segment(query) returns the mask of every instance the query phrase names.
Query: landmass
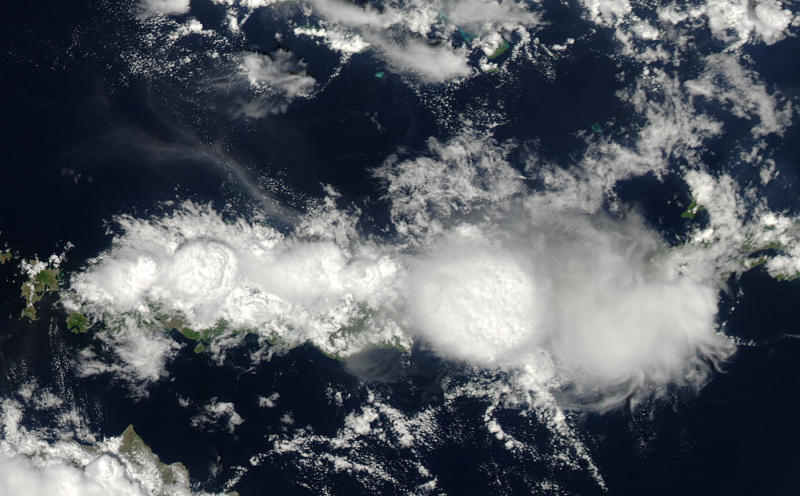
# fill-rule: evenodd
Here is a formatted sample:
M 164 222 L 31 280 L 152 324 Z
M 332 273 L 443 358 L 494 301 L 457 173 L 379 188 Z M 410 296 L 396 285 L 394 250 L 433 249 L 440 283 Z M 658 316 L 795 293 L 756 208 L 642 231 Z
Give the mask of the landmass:
M 35 305 L 40 301 L 46 293 L 58 291 L 59 285 L 59 281 L 61 274 L 59 269 L 55 268 L 44 268 L 33 273 L 29 280 L 22 284 L 21 291 L 21 297 L 26 301 L 26 306 L 22 311 L 21 316 L 27 318 L 31 321 L 35 321 L 38 318 Z M 39 264 L 35 263 L 30 265 L 36 267 Z
M 136 468 L 138 473 L 145 472 L 148 466 L 155 466 L 155 467 L 164 486 L 173 486 L 177 485 L 187 487 L 189 482 L 189 476 L 187 468 L 181 463 L 177 462 L 169 465 L 161 462 L 158 456 L 154 454 L 152 450 L 135 431 L 133 426 L 129 425 L 124 431 L 121 436 L 121 444 L 119 450 L 120 456 Z M 169 496 L 168 492 L 164 491 L 159 495 Z
M 704 209 L 704 206 L 697 203 L 695 199 L 692 199 L 691 202 L 684 212 L 681 215 L 681 217 L 686 219 L 693 220 L 698 213 Z
M 492 53 L 488 55 L 488 60 L 493 60 L 499 57 L 503 54 L 510 48 L 510 44 L 503 38 L 499 45 Z
M 86 333 L 91 325 L 91 320 L 80 312 L 71 312 L 68 316 L 66 320 L 68 329 L 74 333 Z
M 171 496 L 175 494 L 175 488 L 190 489 L 190 481 L 188 469 L 182 462 L 167 464 L 162 461 L 135 431 L 133 425 L 129 425 L 116 441 L 120 443 L 115 449 L 122 462 L 129 465 L 132 474 L 154 474 L 158 479 L 154 496 Z M 91 454 L 99 454 L 104 451 L 98 446 L 82 446 L 82 449 Z M 224 496 L 239 496 L 237 492 L 224 493 Z

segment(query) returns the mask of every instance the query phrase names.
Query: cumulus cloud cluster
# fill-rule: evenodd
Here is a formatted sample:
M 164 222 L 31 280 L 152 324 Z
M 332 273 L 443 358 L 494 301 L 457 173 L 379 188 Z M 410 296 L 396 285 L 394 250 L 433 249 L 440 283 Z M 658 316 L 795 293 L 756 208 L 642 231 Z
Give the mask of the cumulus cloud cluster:
M 392 289 L 390 282 L 398 273 L 397 262 L 369 243 L 349 248 L 347 236 L 316 217 L 308 220 L 297 236 L 287 238 L 268 226 L 243 219 L 231 223 L 209 208 L 188 203 L 170 216 L 150 221 L 128 217 L 118 219 L 125 233 L 116 238 L 112 250 L 103 254 L 84 272 L 73 276 L 72 288 L 80 306 L 99 317 L 124 319 L 127 315 L 154 315 L 161 311 L 181 316 L 187 326 L 197 329 L 209 328 L 223 320 L 235 329 L 249 330 L 295 345 L 309 340 L 330 353 L 350 354 L 366 345 L 382 342 L 410 342 L 396 326 L 381 323 L 378 317 L 368 315 L 367 309 L 376 309 L 390 299 L 384 294 Z M 365 319 L 375 321 L 372 333 L 358 333 L 349 340 L 341 336 L 341 328 Z M 329 221 L 340 227 L 346 221 L 333 216 Z M 345 238 L 337 244 L 337 235 Z
M 790 27 L 797 17 L 786 7 L 788 2 L 777 0 L 767 0 L 755 2 L 744 2 L 725 0 L 708 0 L 703 2 L 689 4 L 677 2 L 658 5 L 658 14 L 663 20 L 671 23 L 680 22 L 689 19 L 703 19 L 714 37 L 733 46 L 739 46 L 751 40 L 762 42 L 769 45 L 781 40 L 787 36 Z M 628 0 L 581 0 L 584 7 L 593 21 L 603 25 L 619 27 L 625 24 L 635 25 L 642 22 L 634 12 L 635 3 Z M 639 25 L 640 35 L 644 32 Z
M 270 55 L 252 52 L 242 55 L 240 65 L 242 72 L 257 93 L 255 98 L 242 103 L 241 112 L 248 117 L 260 118 L 272 113 L 281 113 L 286 111 L 293 100 L 299 97 L 308 97 L 314 89 L 316 82 L 306 71 L 306 65 L 287 50 L 278 50 Z
M 532 5 L 511 0 L 496 1 L 480 0 L 444 1 L 428 2 L 417 0 L 382 5 L 380 9 L 367 5 L 359 5 L 339 0 L 309 0 L 300 3 L 300 7 L 312 17 L 306 17 L 304 26 L 297 26 L 295 19 L 287 19 L 287 23 L 294 35 L 307 36 L 325 40 L 329 48 L 342 53 L 344 58 L 369 48 L 393 70 L 424 83 L 436 83 L 461 79 L 474 73 L 468 58 L 472 52 L 478 53 L 492 45 L 490 38 L 496 38 L 499 32 L 507 33 L 539 24 L 539 16 L 530 10 Z M 224 9 L 229 33 L 237 37 L 242 36 L 241 26 L 259 9 L 273 9 L 273 14 L 284 16 L 287 9 L 283 8 L 281 0 L 213 0 L 216 4 Z M 149 15 L 174 15 L 190 13 L 189 2 L 180 0 L 143 0 L 142 7 Z M 460 48 L 449 39 L 456 35 L 464 43 Z M 250 57 L 246 64 L 252 66 L 254 58 Z
M 514 237 L 509 239 L 508 232 L 465 230 L 438 246 L 416 268 L 409 289 L 411 314 L 420 332 L 444 355 L 488 366 L 524 365 L 537 350 L 546 350 L 563 376 L 579 387 L 604 389 L 669 383 L 695 367 L 704 368 L 696 359 L 721 360 L 733 350 L 729 340 L 715 332 L 717 288 L 708 282 L 671 276 L 666 260 L 658 258 L 658 250 L 665 248 L 656 237 L 639 223 L 632 221 L 621 223 L 602 218 L 561 218 L 557 221 L 549 220 L 514 226 Z
M 372 238 L 349 228 L 319 227 L 342 213 L 334 207 L 307 215 L 290 235 L 280 234 L 247 215 L 230 221 L 208 207 L 188 203 L 161 217 L 117 219 L 121 230 L 110 248 L 71 280 L 73 304 L 100 319 L 173 313 L 193 328 L 208 328 L 220 322 L 292 345 L 310 341 L 330 354 L 346 356 L 378 343 L 405 346 L 418 336 L 443 355 L 489 369 L 552 368 L 556 382 L 573 390 L 625 392 L 691 378 L 700 383 L 710 367 L 732 354 L 732 344 L 716 330 L 717 291 L 726 274 L 747 268 L 752 247 L 781 246 L 782 254 L 765 261 L 770 274 L 788 274 L 799 266 L 791 246 L 794 234 L 790 217 L 770 211 L 764 202 L 745 210 L 743 192 L 730 176 L 709 174 L 701 161 L 706 140 L 722 135 L 724 114 L 752 122 L 749 149 L 742 152 L 742 160 L 771 167 L 760 174 L 765 184 L 775 175 L 765 138 L 782 135 L 791 123 L 793 106 L 765 84 L 735 49 L 747 42 L 772 44 L 789 35 L 794 18 L 779 0 L 751 4 L 711 0 L 694 5 L 665 4 L 642 17 L 628 0 L 587 0 L 582 2 L 590 19 L 614 31 L 619 51 L 644 68 L 618 96 L 641 120 L 626 130 L 625 144 L 603 134 L 587 140 L 587 152 L 568 167 L 539 161 L 534 152 L 523 171 L 509 165 L 508 152 L 513 144 L 500 144 L 468 132 L 444 142 L 433 140 L 413 158 L 392 156 L 374 171 L 390 204 L 392 237 Z M 415 0 L 376 7 L 332 0 L 312 0 L 303 6 L 316 16 L 313 26 L 288 23 L 294 34 L 324 38 L 348 55 L 371 46 L 393 69 L 430 83 L 468 76 L 474 39 L 502 40 L 498 33 L 517 33 L 524 43 L 540 44 L 527 30 L 539 22 L 530 5 L 511 1 L 420 2 Z M 694 225 L 684 246 L 669 246 L 617 201 L 615 188 L 623 179 L 674 172 L 678 163 L 686 169 L 678 171 L 711 220 L 704 230 Z M 316 83 L 300 60 L 281 50 L 271 55 L 248 53 L 238 57 L 239 74 L 265 98 L 243 106 L 242 114 L 256 116 L 283 110 L 295 98 L 310 95 Z M 274 1 L 214 0 L 232 15 L 231 31 L 257 8 L 270 8 Z M 728 49 L 691 58 L 701 23 Z M 152 380 L 174 351 L 161 342 L 161 360 L 135 367 L 137 380 Z M 115 344 L 121 363 L 134 364 L 123 340 Z M 677 77 L 685 60 L 695 60 L 692 79 Z M 102 371 L 102 364 L 89 357 L 85 370 Z
M 153 15 L 169 15 L 184 14 L 190 11 L 190 0 L 142 0 L 142 6 L 147 13 Z
M 134 395 L 144 397 L 148 395 L 147 386 L 166 376 L 166 364 L 176 355 L 180 346 L 165 334 L 152 332 L 133 315 L 116 317 L 116 332 L 102 333 L 97 336 L 99 351 L 90 347 L 83 349 L 78 356 L 78 374 L 84 377 L 102 374 L 112 374 L 129 385 Z
M 201 412 L 191 418 L 191 424 L 196 427 L 214 426 L 220 424 L 224 425 L 229 432 L 233 433 L 237 426 L 243 423 L 244 419 L 236 412 L 234 403 L 218 401 L 216 398 L 212 398 L 209 403 L 204 406 Z
M 125 473 L 125 469 L 114 457 L 102 455 L 89 462 L 85 467 L 79 468 L 59 460 L 53 460 L 48 465 L 37 464 L 35 459 L 18 456 L 10 456 L 3 454 L 0 458 L 0 494 L 25 494 L 33 496 L 74 495 L 99 496 L 143 496 L 148 495 L 135 482 L 128 479 Z
M 791 11 L 785 8 L 781 0 L 766 0 L 755 2 L 733 2 L 717 0 L 710 0 L 704 6 L 710 28 L 714 36 L 727 42 L 744 42 L 752 35 L 759 38 L 769 45 L 781 40 L 786 37 L 788 29 L 794 17 Z
M 329 353 L 345 357 L 375 345 L 407 346 L 418 336 L 440 355 L 481 367 L 511 370 L 532 365 L 544 368 L 559 385 L 594 396 L 607 393 L 617 399 L 676 381 L 703 382 L 710 365 L 727 359 L 734 347 L 716 328 L 718 280 L 709 272 L 687 273 L 678 266 L 685 262 L 633 214 L 619 218 L 564 205 L 542 203 L 542 197 L 529 191 L 496 149 L 479 159 L 481 145 L 455 142 L 444 145 L 432 142 L 427 159 L 391 160 L 375 174 L 386 181 L 398 225 L 407 227 L 395 240 L 364 237 L 330 199 L 327 209 L 311 211 L 291 235 L 284 235 L 253 219 L 240 218 L 226 221 L 213 209 L 188 202 L 165 216 L 148 219 L 118 218 L 121 231 L 109 249 L 72 278 L 68 303 L 102 320 L 137 315 L 146 320 L 161 312 L 177 316 L 184 325 L 200 330 L 223 323 L 231 329 L 246 330 L 293 346 L 309 341 Z M 144 378 L 155 372 L 141 368 Z

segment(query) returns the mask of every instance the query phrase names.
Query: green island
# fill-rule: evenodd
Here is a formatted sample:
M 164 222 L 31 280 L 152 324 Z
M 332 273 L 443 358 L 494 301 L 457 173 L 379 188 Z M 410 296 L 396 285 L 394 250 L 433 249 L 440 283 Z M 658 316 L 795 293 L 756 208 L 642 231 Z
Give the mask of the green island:
M 66 307 L 72 311 L 66 317 L 67 328 L 74 333 L 81 333 L 93 330 L 100 332 L 122 332 L 126 327 L 133 326 L 152 332 L 176 332 L 191 343 L 193 352 L 200 355 L 209 349 L 209 343 L 222 336 L 248 335 L 256 335 L 271 345 L 283 345 L 288 343 L 279 333 L 266 334 L 258 329 L 237 326 L 224 319 L 217 320 L 212 326 L 200 328 L 190 326 L 187 318 L 179 311 L 169 308 L 157 302 L 148 302 L 146 312 L 130 311 L 119 314 L 109 313 L 96 313 L 87 308 L 81 308 L 74 300 Z M 353 349 L 346 350 L 342 353 L 337 352 L 337 343 L 360 341 L 356 336 L 367 334 L 375 325 L 374 321 L 378 316 L 375 310 L 362 303 L 350 321 L 328 336 L 326 343 L 311 343 L 325 356 L 338 361 L 344 361 L 362 352 L 377 349 L 392 349 L 402 352 L 410 352 L 409 344 L 398 337 L 382 342 L 372 342 L 368 339 L 358 345 Z M 287 330 L 290 335 L 292 331 L 291 325 Z
M 496 48 L 492 54 L 488 55 L 488 60 L 492 60 L 496 59 L 502 55 L 510 48 L 510 44 L 503 38 L 501 44 Z
M 168 496 L 173 493 L 167 492 L 169 486 L 180 486 L 187 487 L 189 483 L 189 476 L 188 469 L 180 462 L 169 464 L 162 462 L 159 458 L 135 431 L 133 425 L 129 425 L 122 433 L 122 441 L 119 450 L 120 456 L 139 470 L 147 472 L 148 466 L 154 466 L 165 489 L 158 493 L 158 496 Z M 239 496 L 236 492 L 226 493 L 226 496 Z
M 43 297 L 45 293 L 57 291 L 59 287 L 60 271 L 57 269 L 43 269 L 37 273 L 22 285 L 21 290 L 21 294 L 26 303 L 25 307 L 21 313 L 22 317 L 28 318 L 30 321 L 34 321 L 38 318 L 35 306 Z
M 693 220 L 697 214 L 705 208 L 704 206 L 697 203 L 695 199 L 692 199 L 688 207 L 681 213 L 681 217 L 686 219 Z
M 166 314 L 157 304 L 150 304 L 150 309 L 155 315 L 152 320 L 142 320 L 138 322 L 154 330 L 163 330 L 167 331 L 176 330 L 184 337 L 190 341 L 195 342 L 193 352 L 199 354 L 206 350 L 209 342 L 215 338 L 227 334 L 262 334 L 252 329 L 244 329 L 234 328 L 228 321 L 222 320 L 217 321 L 214 326 L 202 329 L 194 329 L 186 325 L 186 321 L 183 316 Z M 356 317 L 329 337 L 329 342 L 332 346 L 335 340 L 350 335 L 366 332 L 370 325 L 374 312 L 363 306 Z M 368 347 L 372 349 L 393 349 L 403 352 L 409 352 L 408 348 L 399 342 L 391 342 Z M 329 358 L 339 361 L 344 361 L 350 357 L 327 351 L 320 347 L 316 347 L 320 352 Z M 276 335 L 266 336 L 267 342 L 272 345 L 280 344 L 284 342 L 280 336 Z M 124 324 L 119 321 L 117 325 L 111 325 L 112 330 Z
M 0 264 L 4 264 L 10 262 L 13 258 L 13 254 L 11 250 L 5 249 L 7 250 L 0 251 Z
M 68 316 L 66 320 L 68 329 L 74 333 L 86 333 L 91 325 L 91 320 L 80 312 L 71 312 Z
M 133 426 L 129 425 L 122 434 L 122 443 L 120 447 L 120 455 L 127 461 L 139 469 L 145 469 L 148 462 L 154 464 L 158 471 L 161 481 L 166 485 L 184 484 L 188 482 L 188 471 L 182 463 L 178 462 L 169 465 L 161 462 L 157 455 L 154 454 L 152 450 L 135 431 Z

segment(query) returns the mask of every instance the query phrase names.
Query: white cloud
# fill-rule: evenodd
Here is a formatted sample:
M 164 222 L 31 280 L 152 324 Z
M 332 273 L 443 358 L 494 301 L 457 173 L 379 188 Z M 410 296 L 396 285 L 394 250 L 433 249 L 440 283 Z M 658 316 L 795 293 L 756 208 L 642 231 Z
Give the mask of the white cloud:
M 126 234 L 117 238 L 113 249 L 97 259 L 88 270 L 72 277 L 72 289 L 88 312 L 107 319 L 122 319 L 132 313 L 152 320 L 158 312 L 177 313 L 188 326 L 197 329 L 211 328 L 220 320 L 226 320 L 232 329 L 252 330 L 294 345 L 310 340 L 331 353 L 350 354 L 372 343 L 408 340 L 395 326 L 373 321 L 374 328 L 345 340 L 337 334 L 340 329 L 359 317 L 364 308 L 380 305 L 397 270 L 396 262 L 373 245 L 359 245 L 356 254 L 346 247 L 347 238 L 334 242 L 344 224 L 339 216 L 331 216 L 330 233 L 325 235 L 326 222 L 320 222 L 325 212 L 306 223 L 307 236 L 285 238 L 273 229 L 244 219 L 228 224 L 213 210 L 188 203 L 172 216 L 148 221 L 125 217 L 118 219 Z M 127 359 L 133 344 L 125 337 L 114 338 L 124 362 L 133 365 L 137 377 L 154 381 L 157 368 L 152 366 L 157 358 L 169 356 L 169 352 L 152 353 L 139 364 Z M 159 269 L 155 278 L 131 275 L 131 252 L 137 250 L 148 255 Z M 147 281 L 147 285 L 134 291 L 119 282 L 124 277 Z M 154 340 L 149 346 L 166 351 L 166 344 Z M 131 333 L 141 332 L 130 323 L 120 322 Z M 195 279 L 194 284 L 187 284 L 182 276 Z M 151 263 L 140 265 L 150 274 Z
M 725 360 L 734 346 L 715 330 L 717 280 L 706 271 L 686 276 L 659 237 L 631 216 L 625 221 L 606 219 L 523 192 L 518 178 L 496 149 L 481 160 L 479 151 L 455 142 L 447 146 L 432 143 L 435 155 L 410 168 L 392 161 L 379 172 L 403 223 L 414 223 L 411 212 L 429 210 L 418 222 L 427 227 L 434 218 L 439 225 L 434 233 L 415 225 L 416 243 L 375 243 L 347 230 L 326 240 L 318 237 L 333 216 L 328 209 L 311 213 L 292 236 L 284 237 L 263 225 L 243 219 L 225 223 L 214 210 L 187 203 L 168 216 L 148 221 L 122 217 L 123 234 L 116 238 L 112 248 L 84 272 L 72 277 L 73 299 L 88 312 L 107 319 L 128 311 L 151 319 L 154 311 L 178 314 L 190 326 L 200 330 L 224 319 L 231 329 L 245 329 L 276 338 L 291 346 L 310 341 L 327 352 L 346 356 L 376 344 L 408 343 L 417 334 L 444 356 L 487 367 L 515 369 L 531 364 L 531 356 L 550 355 L 556 376 L 577 390 L 616 398 L 687 379 L 702 384 L 710 362 Z M 161 269 L 136 302 L 130 300 L 126 288 L 116 286 L 115 270 L 128 271 L 130 256 L 116 257 L 137 249 L 149 252 Z M 137 354 L 121 342 L 117 355 L 150 381 L 158 377 L 151 354 L 139 364 L 131 358 Z M 220 417 L 224 410 L 206 412 Z
M 791 123 L 792 107 L 763 83 L 734 49 L 746 40 L 772 43 L 788 33 L 788 17 L 778 2 L 768 0 L 750 8 L 739 2 L 725 10 L 714 0 L 700 6 L 666 5 L 656 9 L 661 23 L 639 18 L 627 0 L 586 0 L 584 5 L 593 21 L 614 28 L 620 54 L 637 62 L 630 70 L 635 82 L 619 91 L 618 98 L 641 119 L 620 132 L 587 136 L 587 152 L 568 166 L 544 163 L 533 152 L 524 171 L 518 171 L 507 162 L 509 145 L 467 132 L 445 143 L 431 140 L 426 151 L 404 161 L 394 156 L 374 172 L 384 185 L 397 238 L 376 240 L 356 234 L 351 218 L 332 228 L 343 217 L 331 193 L 325 209 L 309 212 L 286 237 L 248 217 L 227 223 L 212 209 L 188 203 L 168 215 L 146 219 L 123 218 L 112 248 L 71 280 L 75 303 L 101 319 L 128 313 L 151 318 L 156 311 L 179 314 L 193 328 L 209 328 L 222 319 L 232 328 L 248 330 L 290 346 L 309 341 L 330 353 L 346 356 L 378 343 L 409 344 L 412 336 L 421 335 L 441 354 L 486 367 L 552 367 L 559 386 L 571 381 L 574 389 L 613 396 L 693 377 L 700 383 L 709 363 L 728 357 L 731 343 L 716 333 L 716 291 L 729 272 L 742 270 L 744 236 L 766 241 L 759 228 L 789 248 L 791 229 L 764 230 L 767 206 L 756 207 L 756 222 L 744 222 L 743 194 L 729 176 L 707 174 L 701 160 L 706 141 L 723 133 L 723 117 L 699 112 L 701 100 L 713 101 L 734 116 L 752 122 L 753 160 L 769 160 L 763 137 L 783 133 Z M 321 17 L 317 26 L 290 29 L 333 43 L 336 37 L 348 55 L 368 42 L 392 69 L 427 83 L 468 77 L 472 72 L 468 58 L 473 51 L 513 30 L 522 36 L 537 20 L 523 4 L 477 0 L 450 4 L 413 1 L 377 9 L 331 0 L 314 0 L 307 10 Z M 681 173 L 697 201 L 706 202 L 711 227 L 692 230 L 685 246 L 669 247 L 651 229 L 622 214 L 628 207 L 615 198 L 615 187 L 627 177 Z M 239 73 L 263 99 L 244 103 L 242 112 L 253 116 L 281 110 L 294 98 L 309 95 L 316 83 L 292 55 L 280 50 L 270 57 L 252 53 L 239 58 Z M 681 81 L 679 68 L 696 35 L 686 21 L 708 15 L 710 30 L 729 46 L 725 54 L 701 57 L 696 79 Z M 460 48 L 430 37 L 456 35 L 458 29 L 471 29 L 483 39 Z M 773 273 L 793 271 L 795 256 L 788 248 L 765 265 Z M 214 356 L 223 357 L 225 347 L 242 339 L 226 338 L 208 344 Z M 264 6 L 219 0 L 239 13 Z M 158 377 L 155 367 L 141 365 L 139 377 Z M 606 207 L 619 216 L 615 221 L 596 217 Z
M 494 25 L 506 25 L 511 28 L 521 25 L 534 26 L 541 22 L 538 14 L 530 11 L 531 5 L 523 2 L 516 2 L 509 0 L 459 0 L 443 2 L 443 11 L 451 21 L 457 25 L 472 28 L 476 31 Z
M 185 468 L 179 465 L 165 466 L 147 447 L 130 449 L 123 444 L 123 437 L 111 437 L 90 445 L 80 444 L 71 440 L 73 433 L 66 431 L 53 431 L 46 429 L 29 430 L 25 427 L 33 416 L 39 416 L 43 413 L 36 404 L 24 404 L 7 399 L 0 401 L 0 494 L 42 496 L 153 496 L 163 494 L 186 496 L 193 494 L 189 487 L 188 475 Z
M 142 5 L 147 13 L 156 15 L 159 14 L 169 15 L 186 14 L 190 9 L 190 0 L 142 0 Z
M 521 346 L 536 347 L 544 337 L 541 320 L 545 314 L 545 287 L 539 286 L 526 265 L 526 260 L 500 246 L 470 239 L 465 235 L 464 239 L 452 239 L 433 249 L 433 254 L 422 259 L 411 275 L 408 290 L 410 317 L 421 334 L 442 354 L 481 365 L 492 365 L 502 361 Z
M 792 11 L 783 8 L 780 0 L 764 0 L 756 2 L 733 2 L 729 0 L 709 0 L 700 7 L 700 11 L 707 15 L 710 29 L 714 36 L 724 41 L 739 44 L 747 42 L 751 35 L 756 36 L 769 45 L 781 40 L 787 35 L 787 30 L 793 19 Z
M 313 77 L 307 74 L 305 63 L 296 59 L 290 51 L 278 50 L 269 56 L 256 53 L 246 53 L 241 58 L 240 68 L 250 84 L 257 92 L 256 97 L 243 103 L 241 112 L 250 117 L 259 118 L 271 113 L 281 113 L 286 111 L 293 100 L 299 97 L 309 97 L 314 88 L 316 83 Z
M 619 22 L 632 11 L 631 3 L 627 0 L 582 0 L 583 6 L 587 9 L 590 16 L 594 22 L 606 25 L 614 25 Z
M 374 176 L 386 182 L 386 196 L 391 199 L 391 213 L 394 226 L 402 234 L 418 240 L 423 240 L 438 233 L 442 228 L 440 221 L 455 215 L 465 215 L 477 207 L 489 208 L 493 205 L 504 202 L 523 191 L 523 177 L 506 162 L 507 150 L 489 137 L 467 134 L 455 137 L 445 144 L 430 138 L 427 152 L 415 158 L 401 161 L 397 156 L 390 156 L 383 165 L 375 169 Z
M 127 383 L 132 393 L 138 396 L 147 396 L 147 386 L 167 375 L 166 366 L 181 347 L 164 332 L 153 332 L 142 326 L 131 316 L 120 316 L 113 325 L 118 328 L 110 332 L 102 332 L 94 334 L 97 344 L 107 352 L 111 352 L 113 358 L 101 357 L 89 346 L 78 354 L 79 375 L 86 376 L 101 374 L 111 374 Z
M 539 22 L 539 16 L 529 10 L 529 5 L 506 0 L 501 2 L 481 0 L 435 3 L 414 1 L 399 5 L 386 5 L 379 11 L 369 6 L 362 7 L 337 0 L 314 0 L 310 3 L 313 10 L 325 20 L 319 28 L 295 30 L 295 34 L 306 34 L 327 39 L 331 48 L 349 55 L 357 45 L 362 50 L 365 46 L 363 41 L 376 48 L 378 53 L 394 71 L 414 76 L 424 83 L 436 83 L 462 79 L 474 73 L 467 56 L 473 51 L 481 48 L 483 38 L 496 36 L 499 31 L 511 31 L 527 26 L 536 26 Z M 469 41 L 467 45 L 457 48 L 445 40 L 447 36 L 431 36 L 435 28 L 446 33 L 455 33 L 460 30 Z M 349 42 L 343 42 L 342 30 L 350 32 Z
M 98 456 L 80 469 L 61 460 L 53 460 L 46 464 L 35 462 L 33 458 L 0 454 L 0 494 L 21 494 L 33 496 L 145 496 L 149 495 L 140 486 L 126 477 L 125 468 L 114 458 L 107 455 Z
M 699 281 L 686 277 L 673 277 L 669 260 L 656 256 L 665 247 L 640 224 L 575 217 L 563 212 L 555 220 L 533 216 L 536 220 L 468 232 L 432 248 L 435 257 L 422 263 L 413 273 L 409 289 L 412 319 L 434 348 L 445 355 L 475 363 L 512 368 L 523 365 L 540 349 L 552 356 L 561 377 L 588 391 L 607 391 L 623 389 L 626 394 L 648 386 L 679 382 L 686 376 L 702 377 L 706 367 L 701 360 L 725 360 L 733 350 L 732 342 L 716 332 L 717 290 L 713 281 Z
M 368 41 L 379 48 L 392 68 L 400 72 L 414 74 L 425 82 L 433 83 L 466 77 L 472 72 L 467 60 L 468 52 L 464 49 L 457 49 L 444 44 L 433 46 L 419 40 L 409 39 L 401 43 L 396 43 L 379 38 L 366 37 Z
M 231 433 L 235 432 L 236 427 L 242 424 L 245 420 L 236 412 L 234 403 L 218 401 L 216 398 L 212 398 L 209 403 L 205 405 L 200 413 L 192 417 L 191 424 L 196 427 L 215 426 L 219 424 L 224 423 L 226 429 Z
M 744 68 L 734 56 L 727 54 L 714 54 L 705 59 L 706 71 L 698 78 L 683 82 L 691 95 L 715 100 L 728 107 L 733 115 L 750 120 L 753 124 L 752 131 L 754 137 L 759 138 L 772 133 L 782 135 L 791 123 L 792 107 L 790 103 L 781 101 L 780 95 L 768 92 L 764 83 L 760 81 L 755 73 Z
M 436 411 L 429 407 L 410 416 L 377 398 L 372 392 L 368 391 L 367 403 L 347 413 L 341 427 L 331 435 L 316 434 L 310 427 L 302 427 L 271 437 L 271 449 L 251 458 L 250 464 L 256 467 L 268 459 L 289 459 L 293 477 L 306 483 L 313 491 L 321 493 L 326 491 L 330 478 L 320 476 L 346 472 L 363 486 L 373 492 L 384 486 L 407 493 L 427 494 L 436 487 L 436 479 L 424 465 L 424 449 L 439 439 Z M 404 456 L 393 459 L 382 456 L 388 450 L 403 450 Z
M 279 398 L 279 393 L 275 392 L 268 397 L 260 396 L 258 398 L 258 406 L 262 408 L 274 408 Z

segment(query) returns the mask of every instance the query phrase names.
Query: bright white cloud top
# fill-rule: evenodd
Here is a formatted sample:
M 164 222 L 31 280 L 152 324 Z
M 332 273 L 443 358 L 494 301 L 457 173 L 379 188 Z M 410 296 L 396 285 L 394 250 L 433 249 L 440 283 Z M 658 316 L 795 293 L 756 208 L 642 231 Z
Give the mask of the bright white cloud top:
M 520 178 L 508 174 L 501 180 L 477 185 L 469 179 L 454 187 L 496 189 L 483 195 L 447 195 L 428 199 L 441 207 L 449 201 L 468 202 L 440 217 L 434 234 L 418 225 L 405 233 L 420 233 L 411 244 L 404 235 L 395 240 L 364 237 L 353 228 L 356 219 L 336 209 L 332 198 L 301 220 L 292 234 L 283 236 L 256 217 L 227 219 L 210 207 L 187 202 L 161 217 L 140 220 L 126 215 L 117 219 L 120 229 L 109 250 L 90 263 L 86 270 L 73 276 L 66 304 L 120 329 L 104 340 L 118 339 L 119 370 L 139 370 L 128 375 L 145 383 L 160 376 L 154 371 L 174 353 L 165 335 L 144 330 L 148 325 L 163 328 L 165 315 L 194 330 L 217 329 L 248 332 L 293 347 L 309 341 L 330 355 L 346 357 L 378 345 L 408 348 L 417 336 L 442 356 L 480 367 L 511 371 L 534 367 L 541 380 L 606 405 L 677 382 L 703 383 L 711 365 L 723 362 L 735 350 L 731 341 L 716 329 L 717 295 L 722 279 L 704 270 L 693 274 L 680 269 L 687 263 L 709 264 L 718 253 L 670 247 L 632 214 L 616 220 L 601 214 L 556 207 L 541 212 L 537 194 L 521 193 Z M 124 345 L 126 333 L 145 333 L 161 353 L 151 353 L 140 365 Z M 468 170 L 486 163 L 462 158 L 473 151 L 455 146 L 447 153 L 461 154 L 457 175 L 478 180 Z M 405 206 L 413 190 L 399 188 L 391 200 Z M 395 176 L 383 169 L 385 178 L 407 182 L 409 167 L 401 167 L 404 173 Z M 102 372 L 102 365 L 89 361 L 84 370 Z M 416 216 L 421 226 L 430 226 L 429 217 Z M 452 178 L 455 171 L 440 166 L 441 173 Z M 410 221 L 401 215 L 403 227 Z

